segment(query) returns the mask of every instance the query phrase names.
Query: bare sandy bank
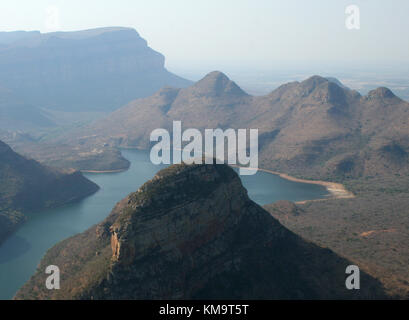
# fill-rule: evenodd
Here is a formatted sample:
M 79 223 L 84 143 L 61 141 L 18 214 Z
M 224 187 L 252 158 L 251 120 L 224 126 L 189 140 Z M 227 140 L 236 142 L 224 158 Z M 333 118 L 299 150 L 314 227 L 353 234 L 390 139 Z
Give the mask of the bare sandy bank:
M 126 171 L 130 168 L 125 168 L 123 169 L 111 170 L 107 170 L 103 171 L 105 170 L 100 171 L 94 170 L 80 170 L 80 172 L 85 173 L 117 173 Z
M 342 199 L 350 198 L 354 198 L 355 196 L 354 194 L 346 189 L 345 186 L 339 183 L 325 181 L 315 180 L 309 180 L 293 177 L 287 174 L 265 169 L 260 168 L 257 170 L 261 171 L 280 176 L 282 178 L 287 180 L 301 183 L 321 185 L 325 187 L 332 196 L 325 199 L 309 200 L 295 202 L 298 204 L 302 204 L 311 201 L 321 201 L 333 198 Z M 240 168 L 240 166 L 232 165 L 230 166 Z

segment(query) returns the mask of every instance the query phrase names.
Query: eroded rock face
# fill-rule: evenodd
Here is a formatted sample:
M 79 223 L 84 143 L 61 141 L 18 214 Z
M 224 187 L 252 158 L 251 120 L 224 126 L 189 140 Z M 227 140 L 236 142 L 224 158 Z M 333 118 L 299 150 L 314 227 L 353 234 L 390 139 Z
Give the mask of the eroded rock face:
M 60 243 L 49 251 L 40 264 L 39 271 L 17 294 L 17 299 L 173 299 L 218 298 L 238 299 L 341 298 L 364 298 L 383 297 L 383 290 L 378 281 L 362 273 L 362 290 L 350 291 L 345 289 L 345 267 L 351 263 L 327 249 L 323 249 L 305 241 L 285 228 L 266 211 L 249 199 L 237 174 L 226 165 L 176 165 L 160 171 L 156 177 L 118 203 L 105 221 L 83 233 Z M 61 290 L 52 291 L 41 288 L 44 280 L 43 267 L 50 264 L 59 265 L 62 275 Z
M 240 210 L 248 205 L 250 201 L 237 176 L 229 168 L 212 166 L 194 166 L 184 168 L 167 176 L 167 172 L 161 173 L 156 179 L 145 185 L 136 193 L 130 196 L 130 205 L 111 227 L 112 259 L 117 281 L 130 272 L 136 277 L 132 282 L 136 285 L 145 281 L 146 273 L 153 273 L 157 276 L 143 288 L 138 289 L 138 296 L 154 298 L 154 293 L 167 297 L 161 286 L 172 289 L 174 298 L 183 298 L 188 287 L 203 284 L 217 271 L 201 273 L 207 269 L 209 255 L 215 258 L 229 255 L 229 244 L 225 241 L 226 237 L 232 239 L 236 236 L 232 234 L 239 223 Z M 191 280 L 184 282 L 182 274 L 198 273 Z M 230 263 L 224 262 L 220 269 L 228 267 Z M 192 273 L 192 268 L 197 271 Z
M 391 90 L 385 87 L 380 87 L 378 88 L 370 91 L 367 96 L 368 98 L 368 99 L 387 98 L 396 98 L 396 97 Z

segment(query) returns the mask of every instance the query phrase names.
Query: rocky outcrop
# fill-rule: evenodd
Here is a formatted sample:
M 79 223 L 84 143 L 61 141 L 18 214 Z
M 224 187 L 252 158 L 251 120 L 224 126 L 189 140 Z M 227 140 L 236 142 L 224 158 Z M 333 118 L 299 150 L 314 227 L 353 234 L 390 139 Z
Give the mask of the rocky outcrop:
M 381 99 L 388 98 L 392 99 L 393 98 L 397 98 L 390 89 L 389 89 L 385 87 L 380 87 L 378 88 L 370 91 L 367 96 L 368 99 Z
M 138 190 L 119 202 L 105 221 L 83 233 L 61 242 L 47 252 L 35 274 L 16 295 L 16 299 L 192 299 L 200 298 L 251 299 L 268 299 L 377 298 L 384 297 L 383 290 L 378 281 L 361 272 L 361 290 L 350 291 L 345 288 L 345 268 L 351 263 L 330 251 L 305 241 L 285 228 L 266 211 L 249 199 L 247 193 L 235 171 L 226 165 L 176 165 L 163 170 Z M 59 266 L 61 273 L 61 289 L 52 291 L 45 288 L 44 268 L 51 264 Z

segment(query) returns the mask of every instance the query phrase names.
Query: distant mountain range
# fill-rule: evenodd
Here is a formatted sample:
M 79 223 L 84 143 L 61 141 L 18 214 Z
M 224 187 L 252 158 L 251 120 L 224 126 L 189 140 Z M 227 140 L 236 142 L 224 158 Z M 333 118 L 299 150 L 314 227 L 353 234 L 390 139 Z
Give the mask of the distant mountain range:
M 24 221 L 24 212 L 36 212 L 41 209 L 54 207 L 69 203 L 78 200 L 95 192 L 98 190 L 98 186 L 84 177 L 78 171 L 53 169 L 42 165 L 35 161 L 23 157 L 16 153 L 7 145 L 0 141 L 0 243 Z
M 150 95 L 164 86 L 186 87 L 192 83 L 165 70 L 164 64 L 164 56 L 148 47 L 147 42 L 133 29 L 116 27 L 70 32 L 41 33 L 37 32 L 0 32 L 0 86 L 8 89 L 22 101 L 38 108 L 65 111 L 111 111 L 136 98 Z M 8 110 L 14 114 L 25 115 L 13 110 Z M 31 119 L 27 117 L 21 121 L 27 121 Z M 15 109 L 12 104 L 8 108 Z
M 286 229 L 266 211 L 249 199 L 247 193 L 234 170 L 225 165 L 175 165 L 161 171 L 150 181 L 118 203 L 107 218 L 99 224 L 82 233 L 61 242 L 50 249 L 42 260 L 35 275 L 17 292 L 16 299 L 270 299 L 377 299 L 386 297 L 380 282 L 361 271 L 361 290 L 348 290 L 345 286 L 345 268 L 352 263 L 330 251 L 308 242 Z M 43 272 L 48 265 L 59 265 L 63 285 L 60 290 L 48 290 L 44 285 L 47 275 Z
M 302 176 L 339 180 L 348 177 L 371 176 L 409 172 L 409 103 L 398 98 L 388 88 L 379 88 L 370 92 L 365 96 L 340 84 L 338 80 L 314 76 L 304 81 L 284 84 L 266 96 L 250 96 L 229 79 L 222 72 L 212 72 L 192 86 L 183 89 L 163 88 L 150 97 L 135 100 L 78 134 L 75 139 L 68 137 L 75 144 L 83 144 L 149 148 L 149 136 L 153 129 L 160 128 L 172 130 L 172 120 L 181 120 L 184 128 L 197 128 L 201 130 L 208 128 L 259 128 L 260 167 Z

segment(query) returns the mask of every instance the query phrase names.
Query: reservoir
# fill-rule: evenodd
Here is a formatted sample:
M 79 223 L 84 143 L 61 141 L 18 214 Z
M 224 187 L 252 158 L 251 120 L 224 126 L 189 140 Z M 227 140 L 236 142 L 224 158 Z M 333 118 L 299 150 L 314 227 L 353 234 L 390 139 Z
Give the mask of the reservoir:
M 130 170 L 118 173 L 83 174 L 89 179 L 98 184 L 101 189 L 93 195 L 77 203 L 54 209 L 47 210 L 33 214 L 27 214 L 28 218 L 26 223 L 13 235 L 6 240 L 0 248 L 0 299 L 11 299 L 19 288 L 30 278 L 46 251 L 58 242 L 76 234 L 84 231 L 93 225 L 102 221 L 110 212 L 116 203 L 130 193 L 135 191 L 144 183 L 155 175 L 157 171 L 165 167 L 153 165 L 150 160 L 148 151 L 134 150 L 123 150 L 121 154 L 131 162 Z M 300 201 L 324 198 L 328 196 L 326 188 L 320 185 L 308 184 L 290 181 L 269 173 L 258 171 L 256 175 L 240 176 L 244 186 L 247 190 L 251 199 L 261 205 L 281 200 Z

